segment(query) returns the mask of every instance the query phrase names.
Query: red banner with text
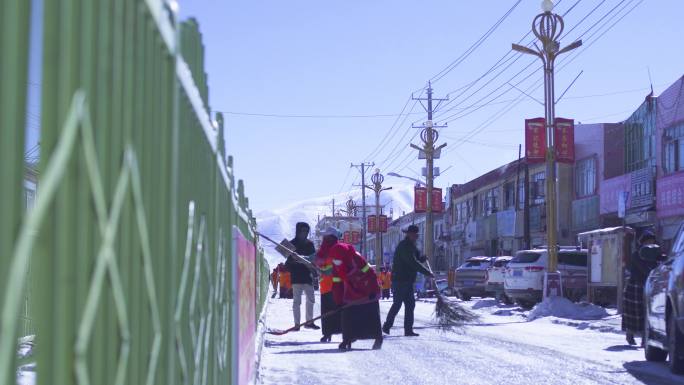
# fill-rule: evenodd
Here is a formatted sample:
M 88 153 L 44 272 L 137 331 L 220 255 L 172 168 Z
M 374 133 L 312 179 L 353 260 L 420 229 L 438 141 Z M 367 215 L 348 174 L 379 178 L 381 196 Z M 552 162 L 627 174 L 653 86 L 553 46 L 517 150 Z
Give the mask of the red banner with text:
M 556 161 L 560 163 L 574 163 L 575 158 L 574 143 L 574 119 L 557 118 L 555 119 L 554 134 L 554 144 Z
M 427 189 L 424 187 L 414 187 L 414 212 L 418 213 L 422 213 L 426 212 L 427 206 Z
M 360 243 L 361 239 L 361 233 L 358 231 L 352 231 L 351 234 L 351 242 L 352 244 L 356 244 Z
M 414 194 L 414 212 L 419 213 L 423 213 L 427 211 L 427 189 L 424 187 L 415 187 Z M 442 188 L 432 188 L 432 212 L 441 213 L 444 209 L 442 199 Z
M 546 138 L 545 119 L 542 118 L 525 119 L 525 139 L 526 159 L 528 163 L 542 163 L 545 161 L 546 143 Z
M 382 233 L 386 233 L 388 229 L 388 217 L 385 215 L 380 215 L 379 220 L 379 231 Z
M 374 215 L 373 215 L 368 216 L 367 232 L 370 233 L 375 233 L 377 230 L 377 217 Z

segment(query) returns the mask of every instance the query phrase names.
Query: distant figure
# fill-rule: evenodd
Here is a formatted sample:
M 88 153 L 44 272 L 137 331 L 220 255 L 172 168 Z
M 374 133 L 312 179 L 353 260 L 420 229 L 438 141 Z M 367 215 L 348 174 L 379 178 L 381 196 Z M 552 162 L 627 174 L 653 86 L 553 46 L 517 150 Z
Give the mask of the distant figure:
M 384 333 L 390 334 L 390 330 L 399 311 L 403 303 L 405 307 L 404 310 L 404 336 L 419 336 L 413 330 L 415 301 L 414 290 L 414 284 L 416 280 L 417 272 L 421 272 L 424 276 L 434 277 L 432 273 L 418 261 L 425 261 L 425 257 L 421 258 L 418 250 L 416 244 L 418 238 L 419 228 L 414 225 L 410 225 L 406 230 L 402 230 L 406 235 L 404 239 L 398 244 L 394 253 L 392 282 L 393 292 L 393 303 L 389 311 L 385 322 L 382 328 Z
M 390 297 L 390 293 L 392 278 L 392 274 L 390 270 L 388 269 L 383 268 L 380 277 L 382 293 L 382 299 L 389 299 Z
M 271 298 L 275 298 L 275 297 L 277 293 L 279 274 L 278 273 L 278 267 L 274 268 L 271 274 L 271 282 L 273 289 L 273 293 Z
M 323 241 L 320 253 L 331 257 L 332 261 L 344 284 L 341 299 L 334 294 L 339 305 L 343 306 L 342 315 L 342 328 L 343 340 L 339 347 L 342 351 L 350 350 L 352 342 L 363 339 L 374 339 L 373 350 L 381 349 L 383 341 L 379 307 L 380 288 L 377 281 L 377 276 L 375 272 L 363 257 L 349 244 L 338 242 L 338 234 L 336 229 L 329 228 L 323 231 Z
M 305 294 L 306 300 L 306 321 L 305 328 L 316 329 L 320 328 L 312 322 L 314 305 L 315 301 L 313 285 L 312 273 L 309 266 L 294 257 L 290 256 L 286 262 L 286 267 L 290 271 L 291 275 L 293 294 L 293 313 L 295 325 L 299 325 L 301 320 L 301 300 L 302 294 Z M 315 255 L 315 248 L 312 241 L 308 239 L 310 228 L 308 224 L 304 222 L 300 222 L 296 224 L 296 237 L 290 241 L 295 247 L 295 252 L 301 256 L 307 257 L 311 257 Z
M 639 240 L 639 246 L 635 252 L 631 255 L 627 265 L 627 269 L 629 273 L 629 278 L 627 284 L 624 289 L 622 323 L 622 328 L 626 333 L 627 342 L 631 345 L 636 345 L 635 335 L 641 335 L 644 329 L 644 317 L 645 313 L 644 296 L 644 286 L 649 274 L 657 265 L 659 258 L 648 255 L 650 250 L 654 250 L 650 245 L 656 245 L 656 238 L 653 232 L 647 231 L 642 234 Z M 659 248 L 655 248 L 656 253 L 660 253 Z
M 279 298 L 284 299 L 289 297 L 289 288 L 290 284 L 289 273 L 286 269 L 284 263 L 280 263 L 277 268 L 278 269 L 279 287 Z
M 320 268 L 320 281 L 319 285 L 321 300 L 321 315 L 329 314 L 321 319 L 322 335 L 321 342 L 330 342 L 332 334 L 338 334 L 342 333 L 342 323 L 341 312 L 331 313 L 339 308 L 338 303 L 342 303 L 342 299 L 344 290 L 344 285 L 332 258 L 328 252 L 330 248 L 336 241 L 336 237 L 324 237 L 321 247 L 318 252 L 315 259 L 315 264 Z M 329 234 L 334 231 L 328 230 Z

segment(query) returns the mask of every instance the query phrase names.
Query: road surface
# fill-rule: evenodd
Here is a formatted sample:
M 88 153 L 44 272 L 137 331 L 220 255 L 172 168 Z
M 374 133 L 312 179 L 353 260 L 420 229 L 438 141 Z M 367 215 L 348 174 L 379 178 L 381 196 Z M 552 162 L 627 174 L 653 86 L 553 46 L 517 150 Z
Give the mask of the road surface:
M 400 384 L 404 385 L 421 384 L 621 384 L 684 384 L 684 377 L 671 375 L 664 364 L 644 362 L 643 350 L 627 346 L 623 335 L 555 324 L 544 318 L 527 323 L 521 310 L 513 307 L 497 307 L 492 300 L 476 300 L 465 303 L 483 316 L 481 320 L 460 333 L 443 333 L 431 326 L 434 303 L 417 302 L 415 330 L 421 337 L 408 338 L 403 336 L 403 309 L 398 315 L 391 336 L 386 336 L 382 351 L 369 350 L 373 341 L 357 341 L 350 352 L 341 352 L 336 348 L 342 336 L 334 336 L 332 343 L 319 343 L 320 331 L 304 330 L 280 336 L 265 335 L 258 381 L 262 384 Z M 285 329 L 292 324 L 291 300 L 271 299 L 266 316 L 266 323 L 269 328 Z M 390 305 L 390 301 L 382 301 L 381 308 L 383 320 Z

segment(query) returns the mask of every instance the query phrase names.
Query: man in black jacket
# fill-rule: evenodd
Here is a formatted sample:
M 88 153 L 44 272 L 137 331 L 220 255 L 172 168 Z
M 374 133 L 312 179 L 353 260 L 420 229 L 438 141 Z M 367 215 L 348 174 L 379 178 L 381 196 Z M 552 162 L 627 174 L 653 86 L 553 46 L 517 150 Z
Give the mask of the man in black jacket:
M 382 329 L 384 333 L 389 334 L 395 318 L 403 303 L 405 307 L 404 314 L 404 336 L 419 336 L 413 330 L 415 301 L 414 290 L 414 285 L 418 271 L 429 277 L 434 277 L 432 273 L 418 261 L 425 262 L 425 257 L 421 257 L 416 245 L 419 231 L 418 227 L 414 225 L 410 225 L 406 230 L 402 230 L 406 235 L 405 239 L 398 244 L 394 254 L 392 271 L 393 303 L 390 309 Z
M 303 326 L 306 328 L 321 329 L 310 320 L 313 318 L 313 309 L 315 301 L 313 286 L 312 271 L 303 263 L 290 256 L 286 262 L 286 267 L 290 272 L 293 291 L 293 310 L 294 320 L 296 325 L 300 324 L 301 314 L 301 297 L 304 292 L 306 299 L 306 317 L 307 323 Z M 296 237 L 290 241 L 295 247 L 296 253 L 304 257 L 312 257 L 315 253 L 315 248 L 312 241 L 308 239 L 310 227 L 307 223 L 303 222 L 296 223 Z

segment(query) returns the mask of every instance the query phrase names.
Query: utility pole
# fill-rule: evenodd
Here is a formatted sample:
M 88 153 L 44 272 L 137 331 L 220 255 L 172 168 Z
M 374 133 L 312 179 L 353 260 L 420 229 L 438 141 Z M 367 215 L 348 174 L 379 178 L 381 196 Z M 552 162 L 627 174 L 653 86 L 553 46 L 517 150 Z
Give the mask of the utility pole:
M 561 16 L 552 12 L 554 7 L 553 0 L 544 0 L 542 4 L 542 12 L 536 16 L 532 24 L 532 31 L 541 44 L 534 43 L 536 50 L 517 44 L 512 44 L 512 49 L 519 52 L 532 55 L 541 59 L 544 65 L 545 117 L 547 136 L 546 167 L 546 187 L 547 243 L 549 257 L 548 264 L 548 270 L 545 274 L 544 281 L 544 290 L 543 297 L 562 295 L 561 278 L 558 268 L 558 245 L 557 238 L 558 226 L 556 165 L 555 154 L 555 104 L 554 65 L 557 57 L 581 46 L 583 41 L 578 40 L 563 48 L 560 47 L 559 39 L 563 35 L 564 21 Z
M 435 148 L 435 143 L 438 139 L 439 135 L 436 128 L 446 128 L 446 125 L 437 126 L 433 124 L 433 112 L 438 107 L 441 102 L 448 100 L 448 98 L 438 99 L 433 99 L 433 90 L 429 82 L 427 92 L 427 98 L 413 98 L 413 100 L 418 100 L 427 111 L 428 119 L 423 125 L 412 127 L 417 128 L 422 128 L 421 139 L 424 144 L 422 148 L 413 144 L 409 145 L 419 151 L 419 159 L 426 159 L 426 185 L 427 187 L 426 222 L 424 238 L 424 252 L 431 266 L 436 266 L 433 249 L 434 247 L 434 232 L 432 202 L 432 193 L 434 181 L 434 159 L 439 159 L 441 151 L 446 145 L 445 143 Z M 427 101 L 427 107 L 422 104 L 423 101 Z M 434 101 L 437 101 L 437 106 L 432 105 Z
M 349 167 L 355 167 L 360 170 L 362 178 L 361 184 L 362 190 L 362 216 L 363 224 L 362 222 L 363 232 L 361 242 L 361 254 L 365 256 L 366 254 L 367 232 L 367 221 L 366 202 L 365 187 L 366 189 L 365 171 L 366 167 L 372 167 L 376 164 L 367 162 L 363 162 L 356 165 L 352 163 Z
M 375 237 L 375 253 L 376 269 L 383 267 L 383 256 L 381 240 L 380 221 L 380 215 L 381 211 L 379 198 L 382 191 L 392 189 L 392 187 L 381 188 L 385 177 L 380 173 L 380 169 L 376 169 L 374 174 L 371 176 L 371 180 L 374 186 L 369 186 L 375 193 L 376 200 L 375 209 L 376 226 Z

